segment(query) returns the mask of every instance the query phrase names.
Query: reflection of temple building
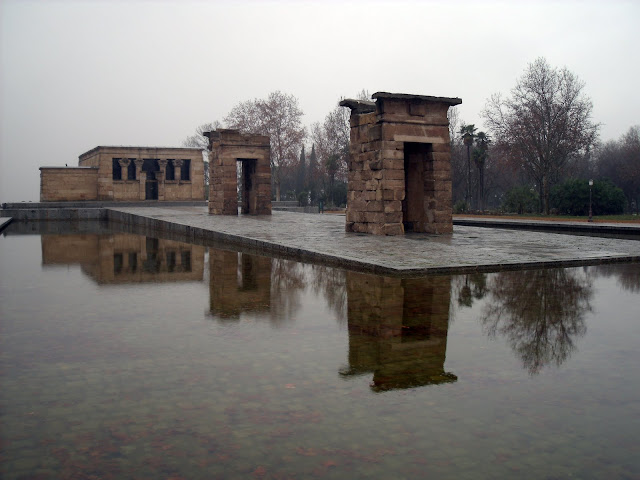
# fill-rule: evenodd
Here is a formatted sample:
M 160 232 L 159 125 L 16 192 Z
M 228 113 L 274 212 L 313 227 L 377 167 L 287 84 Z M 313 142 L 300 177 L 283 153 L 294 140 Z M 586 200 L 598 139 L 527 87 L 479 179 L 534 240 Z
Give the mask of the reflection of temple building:
M 65 264 L 80 264 L 84 273 L 100 284 L 195 281 L 203 281 L 205 247 L 169 240 L 160 239 L 131 234 L 111 234 L 107 235 L 82 234 L 78 235 L 42 235 L 42 256 L 44 265 Z
M 348 323 L 349 335 L 349 368 L 340 373 L 347 376 L 373 372 L 372 390 L 380 391 L 452 382 L 457 380 L 456 376 L 443 370 L 446 354 L 451 282 L 450 277 L 443 276 L 414 279 L 402 279 L 347 272 Z
M 269 311 L 271 303 L 271 273 L 272 259 L 270 258 L 231 251 L 219 250 L 211 248 L 209 252 L 210 278 L 210 312 L 222 318 L 238 318 L 241 313 L 251 311 L 258 312 Z

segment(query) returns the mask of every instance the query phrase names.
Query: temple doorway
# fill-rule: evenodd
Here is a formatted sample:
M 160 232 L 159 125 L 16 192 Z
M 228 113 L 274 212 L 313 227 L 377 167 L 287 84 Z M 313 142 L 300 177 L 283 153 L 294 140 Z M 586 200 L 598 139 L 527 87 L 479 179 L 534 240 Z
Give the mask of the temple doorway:
M 145 200 L 158 200 L 158 180 L 155 173 L 159 172 L 159 165 L 157 159 L 144 159 L 142 170 L 144 172 L 146 172 L 145 195 Z
M 403 220 L 404 230 L 408 232 L 413 231 L 424 231 L 423 225 L 433 220 L 429 218 L 429 201 L 434 195 L 434 185 L 432 155 L 432 145 L 425 143 L 404 143 L 404 152 L 405 192 L 405 198 L 402 202 Z
M 257 205 L 258 197 L 256 188 L 257 184 L 255 180 L 257 159 L 238 159 L 239 176 L 239 186 L 241 205 L 241 214 L 257 214 Z

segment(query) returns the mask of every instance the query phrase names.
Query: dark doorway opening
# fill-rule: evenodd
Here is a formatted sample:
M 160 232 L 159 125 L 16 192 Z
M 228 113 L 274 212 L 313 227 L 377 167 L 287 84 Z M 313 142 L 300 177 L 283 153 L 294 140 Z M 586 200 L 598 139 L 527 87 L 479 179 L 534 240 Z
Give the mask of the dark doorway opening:
M 238 159 L 240 170 L 239 181 L 240 187 L 241 209 L 241 213 L 246 214 L 257 214 L 257 203 L 258 199 L 257 190 L 256 173 L 257 159 Z
M 434 196 L 432 152 L 432 144 L 422 143 L 404 143 L 404 152 L 405 192 L 405 198 L 402 203 L 404 231 L 409 232 L 414 231 L 425 232 L 425 224 L 433 221 L 429 214 L 429 202 Z
M 145 197 L 146 200 L 158 200 L 158 180 L 155 172 L 159 172 L 159 165 L 157 159 L 144 159 L 142 169 L 142 171 L 146 172 Z
M 157 200 L 158 198 L 158 184 L 157 180 L 149 180 L 148 177 L 145 186 L 145 199 L 148 200 Z

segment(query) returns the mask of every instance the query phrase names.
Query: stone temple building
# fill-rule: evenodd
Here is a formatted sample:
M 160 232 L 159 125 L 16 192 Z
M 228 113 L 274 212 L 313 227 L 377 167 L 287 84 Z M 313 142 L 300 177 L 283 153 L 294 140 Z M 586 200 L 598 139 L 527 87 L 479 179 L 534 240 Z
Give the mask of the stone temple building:
M 104 201 L 142 201 L 147 200 L 170 201 L 201 201 L 205 199 L 204 164 L 201 150 L 197 148 L 121 147 L 99 146 L 79 156 L 79 167 L 40 167 L 41 178 L 40 201 L 81 201 L 85 200 Z
M 439 234 L 452 233 L 452 189 L 451 178 L 449 124 L 447 114 L 449 107 L 462 103 L 460 98 L 452 98 L 379 92 L 372 95 L 375 102 L 346 99 L 339 104 L 351 109 L 350 126 L 350 150 L 348 170 L 348 189 L 346 231 L 386 235 L 397 235 L 412 231 Z

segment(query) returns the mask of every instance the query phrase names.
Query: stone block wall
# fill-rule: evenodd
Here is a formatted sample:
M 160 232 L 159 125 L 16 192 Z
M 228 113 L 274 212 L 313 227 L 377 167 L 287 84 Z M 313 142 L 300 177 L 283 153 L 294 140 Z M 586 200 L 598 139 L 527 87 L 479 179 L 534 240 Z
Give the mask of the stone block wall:
M 408 231 L 442 234 L 452 232 L 452 223 L 450 147 L 447 113 L 449 107 L 461 103 L 461 99 L 398 94 L 380 92 L 373 95 L 377 102 L 345 100 L 340 105 L 351 108 L 350 129 L 350 155 L 349 162 L 346 231 L 383 235 L 398 235 Z
M 238 215 L 238 163 L 241 163 L 242 173 L 240 180 L 240 187 L 242 213 L 260 215 L 271 215 L 271 193 L 270 141 L 268 136 L 242 134 L 236 130 L 228 130 L 224 129 L 213 132 L 206 132 L 209 139 L 210 158 L 209 165 L 210 170 L 209 213 L 217 215 Z
M 98 200 L 98 168 L 64 167 L 40 167 L 40 173 L 41 178 L 40 187 L 40 202 L 68 201 Z
M 123 180 L 121 181 L 113 181 L 112 188 L 113 195 L 113 199 L 117 201 L 137 201 L 141 200 L 140 195 L 140 182 L 137 180 Z
M 79 156 L 79 166 L 89 166 L 98 168 L 98 200 L 109 201 L 142 201 L 146 200 L 171 201 L 181 201 L 204 200 L 204 162 L 201 150 L 196 148 L 179 148 L 99 146 Z M 189 179 L 181 179 L 180 166 L 186 160 L 190 160 L 190 172 Z M 117 159 L 121 170 L 121 179 L 113 179 L 113 159 Z M 135 179 L 128 179 L 127 169 L 132 162 L 135 167 Z M 173 166 L 176 172 L 173 180 L 167 180 L 167 166 Z M 148 182 L 154 182 L 153 197 L 149 199 Z M 154 176 L 148 173 L 149 162 L 153 162 Z

